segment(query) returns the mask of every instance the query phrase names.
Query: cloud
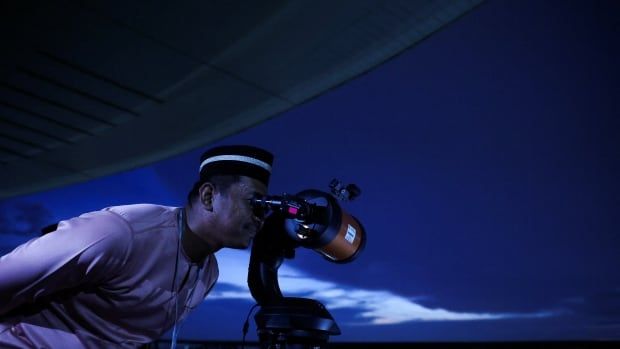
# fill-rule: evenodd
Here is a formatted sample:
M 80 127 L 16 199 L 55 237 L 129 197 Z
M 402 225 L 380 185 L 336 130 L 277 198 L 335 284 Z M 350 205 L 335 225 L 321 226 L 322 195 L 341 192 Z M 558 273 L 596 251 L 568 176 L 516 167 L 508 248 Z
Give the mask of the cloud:
M 620 339 L 620 288 L 603 288 L 580 295 L 576 295 L 566 298 L 560 300 L 561 306 L 566 309 L 566 313 L 578 320 L 580 329 L 586 333 L 588 338 L 593 338 L 604 341 L 609 340 L 616 340 Z
M 39 236 L 41 228 L 52 223 L 52 213 L 43 205 L 38 203 L 19 201 L 7 201 L 0 203 L 0 234 L 17 235 L 26 237 Z
M 10 200 L 0 202 L 0 256 L 7 254 L 15 248 L 32 238 L 37 237 L 41 234 L 41 228 L 54 222 L 51 212 L 42 204 L 30 202 Z
M 429 308 L 415 302 L 418 298 L 408 298 L 387 290 L 369 290 L 342 285 L 314 278 L 296 269 L 283 265 L 279 270 L 279 283 L 282 290 L 286 292 L 286 296 L 296 296 L 316 299 L 325 304 L 328 309 L 352 309 L 358 312 L 353 320 L 348 322 L 349 325 L 380 325 L 397 324 L 412 321 L 456 321 L 493 320 L 517 318 L 538 318 L 560 315 L 555 311 L 544 311 L 529 313 L 458 312 L 440 308 Z M 220 276 L 218 284 L 206 300 L 236 299 L 253 301 L 248 289 L 246 280 L 249 255 L 246 251 L 225 250 L 218 253 L 218 259 L 220 267 Z

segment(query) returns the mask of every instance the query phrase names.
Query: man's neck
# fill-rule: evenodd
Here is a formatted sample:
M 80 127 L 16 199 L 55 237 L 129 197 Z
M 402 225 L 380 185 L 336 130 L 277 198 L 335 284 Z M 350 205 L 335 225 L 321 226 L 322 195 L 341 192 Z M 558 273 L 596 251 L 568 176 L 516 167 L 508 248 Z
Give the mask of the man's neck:
M 185 207 L 185 218 L 183 221 L 183 227 L 182 232 L 181 245 L 187 257 L 194 263 L 202 263 L 208 255 L 213 253 L 217 250 L 211 246 L 199 236 L 191 229 L 190 218 L 191 220 L 191 207 Z

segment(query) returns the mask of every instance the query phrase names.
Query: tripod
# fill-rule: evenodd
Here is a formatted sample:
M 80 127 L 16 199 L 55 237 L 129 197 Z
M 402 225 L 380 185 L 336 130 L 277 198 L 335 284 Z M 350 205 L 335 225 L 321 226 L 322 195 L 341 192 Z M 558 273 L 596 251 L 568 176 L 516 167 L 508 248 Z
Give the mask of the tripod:
M 280 265 L 285 257 L 290 259 L 294 257 L 295 244 L 286 238 L 282 230 L 283 224 L 282 219 L 272 218 L 266 221 L 264 229 L 254 238 L 248 275 L 248 284 L 253 297 L 260 304 L 260 309 L 254 317 L 260 344 L 262 349 L 286 349 L 325 348 L 330 335 L 340 335 L 340 329 L 331 315 L 322 303 L 311 299 L 287 297 L 283 297 L 279 286 L 277 273 Z
M 286 297 L 275 303 L 263 306 L 255 316 L 259 341 L 262 349 L 285 349 L 326 348 L 327 343 L 330 335 L 340 335 L 340 330 L 335 321 L 325 307 L 320 302 L 310 299 Z

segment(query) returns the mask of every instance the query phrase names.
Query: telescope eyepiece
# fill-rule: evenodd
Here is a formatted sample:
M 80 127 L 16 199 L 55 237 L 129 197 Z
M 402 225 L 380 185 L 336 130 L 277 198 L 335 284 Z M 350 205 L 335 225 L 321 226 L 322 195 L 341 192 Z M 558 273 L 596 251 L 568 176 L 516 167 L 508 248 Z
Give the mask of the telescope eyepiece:
M 314 205 L 310 204 L 302 198 L 285 194 L 281 196 L 256 196 L 249 201 L 255 210 L 263 210 L 281 214 L 286 218 L 294 219 L 302 222 L 311 223 L 307 221 L 312 219 L 311 215 Z

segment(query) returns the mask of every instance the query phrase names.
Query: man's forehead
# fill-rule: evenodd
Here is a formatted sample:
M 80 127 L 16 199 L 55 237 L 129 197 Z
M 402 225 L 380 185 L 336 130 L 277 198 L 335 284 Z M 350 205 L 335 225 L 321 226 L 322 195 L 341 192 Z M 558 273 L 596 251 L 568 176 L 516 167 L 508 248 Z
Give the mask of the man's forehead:
M 265 184 L 262 182 L 256 179 L 249 177 L 245 176 L 241 176 L 241 180 L 239 184 L 243 190 L 246 190 L 253 193 L 254 192 L 261 194 L 265 194 L 267 192 L 267 188 Z

